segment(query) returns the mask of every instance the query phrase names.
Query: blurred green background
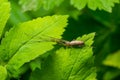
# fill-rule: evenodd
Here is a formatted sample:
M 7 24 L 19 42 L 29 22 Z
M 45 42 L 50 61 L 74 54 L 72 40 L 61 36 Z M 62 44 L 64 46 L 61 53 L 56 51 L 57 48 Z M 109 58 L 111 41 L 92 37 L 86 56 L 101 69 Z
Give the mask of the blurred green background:
M 8 21 L 5 29 L 8 30 L 13 26 L 26 21 L 34 19 L 38 17 L 41 17 L 53 15 L 69 15 L 68 25 L 63 35 L 63 38 L 67 40 L 72 40 L 79 36 L 93 32 L 96 32 L 96 36 L 95 36 L 93 48 L 95 59 L 95 65 L 97 69 L 97 79 L 100 80 L 120 80 L 120 4 L 114 4 L 116 5 L 112 8 L 112 12 L 111 13 L 104 10 L 92 10 L 87 7 L 86 7 L 81 10 L 79 10 L 72 5 L 70 5 L 70 1 L 68 0 L 57 0 L 60 4 L 54 5 L 54 1 L 55 0 L 49 0 L 47 1 L 50 1 L 48 5 L 47 6 L 39 3 L 41 2 L 34 3 L 36 2 L 30 2 L 36 0 L 19 0 L 21 1 L 15 0 L 9 0 L 11 4 L 11 15 Z M 39 1 L 41 0 L 37 0 Z M 52 3 L 53 5 L 51 5 Z

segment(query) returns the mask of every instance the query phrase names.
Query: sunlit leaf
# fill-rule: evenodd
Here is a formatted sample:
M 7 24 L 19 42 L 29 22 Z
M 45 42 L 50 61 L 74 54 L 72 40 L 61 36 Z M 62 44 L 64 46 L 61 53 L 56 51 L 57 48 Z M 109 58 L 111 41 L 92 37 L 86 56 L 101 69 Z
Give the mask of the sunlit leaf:
M 42 39 L 41 37 L 49 36 L 59 38 L 61 38 L 61 35 L 64 31 L 65 26 L 66 28 L 67 22 L 67 17 L 69 16 L 58 16 L 57 15 L 50 17 L 51 16 L 47 16 L 43 18 L 38 18 L 31 21 L 25 22 L 14 27 L 7 33 L 6 34 L 5 38 L 2 41 L 1 47 L 0 50 L 0 59 L 2 63 L 6 64 L 8 71 L 15 74 L 17 70 L 19 70 L 20 67 L 26 63 L 27 63 L 42 55 L 46 52 L 52 49 L 55 42 L 47 41 L 47 42 Z M 7 61 L 7 65 L 6 63 Z
M 114 3 L 119 3 L 119 0 L 71 0 L 71 4 L 75 7 L 80 10 L 84 8 L 85 8 L 86 4 L 88 7 L 89 8 L 93 10 L 96 10 L 97 8 L 101 10 L 104 10 L 110 12 L 112 11 L 112 7 L 114 7 Z
M 10 3 L 6 1 L 8 0 L 0 0 L 0 38 L 1 38 L 4 28 L 9 17 L 10 13 Z
M 90 33 L 92 34 L 85 35 L 81 38 L 77 39 L 80 40 L 86 41 L 85 42 L 85 46 L 77 48 L 73 48 L 67 47 L 69 48 L 63 48 L 63 47 L 56 51 L 53 55 L 49 56 L 44 65 L 42 69 L 40 70 L 37 69 L 36 71 L 32 73 L 30 80 L 38 80 L 36 79 L 45 80 L 96 80 L 96 71 L 94 65 L 93 67 L 94 63 L 94 59 L 91 45 L 93 43 L 93 39 L 95 34 L 94 33 Z
M 0 80 L 6 80 L 7 76 L 7 71 L 5 67 L 1 66 L 0 67 Z

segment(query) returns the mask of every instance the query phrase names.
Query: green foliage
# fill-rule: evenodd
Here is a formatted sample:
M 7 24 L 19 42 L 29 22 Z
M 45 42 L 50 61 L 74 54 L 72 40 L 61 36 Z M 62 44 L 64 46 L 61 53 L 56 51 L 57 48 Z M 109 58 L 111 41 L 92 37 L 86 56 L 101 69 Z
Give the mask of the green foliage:
M 117 51 L 117 52 L 110 54 L 109 54 L 103 62 L 104 65 L 109 66 L 117 68 L 116 69 L 107 71 L 104 76 L 103 79 L 106 80 L 112 80 L 116 77 L 120 75 L 120 51 Z
M 9 72 L 14 73 L 11 75 L 16 75 L 16 71 L 22 66 L 26 63 L 29 62 L 42 55 L 46 52 L 53 48 L 53 44 L 56 44 L 53 42 L 49 42 L 43 41 L 41 37 L 45 36 L 45 35 L 54 37 L 59 38 L 61 38 L 60 34 L 61 36 L 62 32 L 63 34 L 64 28 L 67 24 L 67 20 L 66 20 L 68 16 L 51 16 L 53 17 L 48 16 L 43 18 L 38 18 L 32 21 L 30 21 L 20 24 L 19 25 L 14 27 L 7 33 L 5 37 L 2 41 L 1 47 L 0 50 L 0 58 L 1 62 L 3 62 L 6 66 L 9 71 Z M 6 63 L 7 60 L 7 64 Z
M 47 10 L 48 10 L 60 5 L 62 1 L 63 3 L 63 0 L 62 0 L 20 0 L 19 2 L 20 6 L 21 4 L 22 6 L 23 11 L 36 10 L 40 8 L 41 7 L 42 7 Z
M 38 8 L 42 5 L 40 1 L 41 0 L 19 0 L 19 4 L 23 6 L 22 7 L 23 11 L 32 10 L 37 10 L 37 8 Z
M 114 80 L 115 77 L 119 76 L 120 72 L 120 70 L 116 69 L 118 70 L 113 70 L 106 72 L 103 78 L 103 80 Z
M 120 51 L 118 51 L 114 53 L 107 56 L 107 57 L 103 62 L 104 65 L 106 65 L 118 68 L 120 69 L 120 63 L 119 65 L 120 61 Z
M 97 8 L 101 10 L 103 9 L 104 10 L 110 12 L 112 11 L 112 7 L 114 7 L 114 3 L 119 3 L 119 0 L 71 0 L 71 4 L 75 6 L 77 9 L 81 10 L 82 9 L 87 5 L 89 6 L 87 7 L 93 10 L 96 10 Z
M 0 0 L 0 38 L 1 38 L 5 25 L 8 19 L 10 14 L 9 15 L 10 11 L 10 3 L 6 1 L 8 0 Z
M 0 42 L 0 80 L 37 80 L 41 79 L 45 80 L 64 80 L 68 79 L 77 80 L 93 80 L 97 78 L 97 80 L 120 80 L 120 65 L 119 61 L 120 41 L 119 42 L 120 34 L 120 4 L 117 4 L 120 0 L 18 0 L 4 0 L 0 0 Z M 66 47 L 68 46 L 57 44 L 56 39 L 59 43 L 66 44 L 67 39 L 70 43 L 73 40 L 80 40 L 85 42 L 84 46 L 78 47 Z M 70 25 L 66 26 L 67 18 Z M 93 45 L 93 39 L 96 32 L 96 34 Z M 9 11 L 11 6 L 11 12 Z M 94 57 L 92 56 L 94 51 Z M 97 69 L 97 75 L 95 74 Z M 68 15 L 71 17 L 66 16 L 64 15 Z
M 7 77 L 7 71 L 5 67 L 1 66 L 0 67 L 0 80 L 5 80 Z
M 73 48 L 75 47 L 71 48 L 67 47 L 65 48 L 63 47 L 58 50 L 53 53 L 55 54 L 50 55 L 43 66 L 41 70 L 37 70 L 32 73 L 30 80 L 38 80 L 36 79 L 45 80 L 97 80 L 95 79 L 96 75 L 96 71 L 94 66 L 93 68 L 94 61 L 92 49 L 91 44 L 92 46 L 93 40 L 93 39 L 95 35 L 94 33 L 90 33 L 92 34 L 85 35 L 82 37 L 80 39 L 80 37 L 76 40 L 81 40 L 85 41 L 85 46 L 84 46 L 80 48 Z
M 20 23 L 20 22 L 24 22 L 30 20 L 31 19 L 30 15 L 29 17 L 27 13 L 23 13 L 23 11 L 21 11 L 21 7 L 19 5 L 18 7 L 18 3 L 17 5 L 14 0 L 11 0 L 11 6 L 12 10 L 11 8 L 11 14 L 9 20 L 9 24 L 12 25 L 16 25 Z
M 79 10 L 80 10 L 86 7 L 87 4 L 88 8 L 93 9 L 91 10 L 96 10 L 98 8 L 100 10 L 104 10 L 110 12 L 112 12 L 112 7 L 114 7 L 114 3 L 119 3 L 119 0 L 71 0 L 67 3 L 69 3 Z M 66 1 L 62 0 L 20 0 L 19 2 L 20 6 L 21 4 L 22 6 L 23 11 L 36 10 L 40 8 L 41 7 L 42 7 L 46 10 L 53 9 L 55 7 L 60 6 L 60 5 L 63 1 L 64 5 L 66 5 L 64 2 Z
M 41 69 L 41 61 L 38 57 L 38 59 L 36 59 L 30 62 L 30 67 L 32 71 L 33 71 L 38 68 L 39 69 Z

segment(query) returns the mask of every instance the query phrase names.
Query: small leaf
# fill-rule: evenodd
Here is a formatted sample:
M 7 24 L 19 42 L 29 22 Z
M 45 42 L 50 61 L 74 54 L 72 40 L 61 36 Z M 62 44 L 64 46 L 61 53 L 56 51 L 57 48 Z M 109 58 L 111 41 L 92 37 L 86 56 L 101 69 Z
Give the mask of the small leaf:
M 84 8 L 85 8 L 86 4 L 90 9 L 95 10 L 98 8 L 98 9 L 103 10 L 110 12 L 112 11 L 112 7 L 114 7 L 114 3 L 119 3 L 119 0 L 71 0 L 71 4 L 75 7 L 80 10 Z
M 57 38 L 61 38 L 61 35 L 64 31 L 65 26 L 66 28 L 67 22 L 67 17 L 69 16 L 58 16 L 56 15 L 51 17 L 49 16 L 42 18 L 38 18 L 31 21 L 25 22 L 14 27 L 7 33 L 6 34 L 5 38 L 2 41 L 2 43 L 0 47 L 0 59 L 2 63 L 3 61 L 5 65 L 6 61 L 7 63 L 6 65 L 9 72 L 14 73 L 22 66 L 26 63 L 27 63 L 42 55 L 46 52 L 52 49 L 55 42 L 48 41 L 44 41 L 41 37 L 49 36 Z
M 104 65 L 115 67 L 120 69 L 120 51 L 118 51 L 114 53 L 107 56 L 107 57 L 103 62 Z
M 0 0 L 0 38 L 1 38 L 5 25 L 9 17 L 10 13 L 10 3 L 6 0 Z
M 0 80 L 6 80 L 7 76 L 7 72 L 6 68 L 0 65 Z
M 63 48 L 63 47 L 56 51 L 53 55 L 49 56 L 41 70 L 37 70 L 32 73 L 30 80 L 40 79 L 41 80 L 96 80 L 96 71 L 94 65 L 93 67 L 94 63 L 94 59 L 92 50 L 91 43 L 93 43 L 93 40 L 95 33 L 91 33 L 91 34 L 86 35 L 81 38 L 78 39 L 81 40 L 85 40 L 85 46 L 80 48 Z

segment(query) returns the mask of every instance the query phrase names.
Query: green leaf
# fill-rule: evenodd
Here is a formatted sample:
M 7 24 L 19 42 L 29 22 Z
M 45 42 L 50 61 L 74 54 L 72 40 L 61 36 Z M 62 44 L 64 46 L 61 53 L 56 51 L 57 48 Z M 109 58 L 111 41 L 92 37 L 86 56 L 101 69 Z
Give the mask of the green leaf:
M 64 0 L 20 0 L 19 3 L 21 5 L 22 5 L 23 12 L 24 11 L 34 10 L 35 11 L 41 7 L 42 7 L 47 10 L 54 8 L 55 6 L 59 6 L 63 1 Z
M 35 59 L 35 60 L 30 62 L 30 66 L 32 71 L 34 71 L 36 68 L 41 69 L 41 60 L 39 59 Z
M 0 59 L 3 64 L 6 64 L 7 68 L 10 71 L 8 72 L 14 73 L 22 66 L 26 63 L 27 63 L 42 55 L 46 52 L 52 49 L 55 42 L 47 41 L 43 40 L 43 38 L 47 39 L 48 37 L 49 36 L 57 38 L 61 38 L 61 35 L 64 31 L 67 24 L 67 20 L 68 16 L 54 15 L 56 16 L 49 16 L 42 18 L 38 18 L 31 21 L 25 22 L 14 27 L 7 33 L 6 34 L 5 38 L 2 41 L 1 47 L 0 50 Z
M 103 10 L 110 12 L 112 12 L 112 7 L 114 7 L 114 3 L 119 3 L 119 0 L 71 0 L 71 4 L 75 7 L 80 10 L 84 8 L 85 8 L 86 4 L 90 9 L 95 10 L 98 8 L 98 9 Z
M 105 73 L 103 77 L 103 80 L 116 80 L 114 78 L 118 77 L 120 74 L 120 70 L 118 69 L 114 69 L 116 70 L 110 70 Z
M 6 68 L 0 65 L 0 80 L 6 80 L 7 75 L 7 71 Z
M 63 48 L 63 47 L 56 51 L 55 53 L 48 57 L 48 58 L 44 64 L 44 65 L 41 70 L 37 70 L 33 72 L 30 78 L 30 80 L 38 80 L 36 79 L 45 80 L 97 80 L 95 79 L 96 75 L 96 71 L 94 65 L 93 67 L 94 63 L 94 59 L 91 45 L 93 42 L 93 40 L 95 33 L 90 33 L 92 34 L 85 35 L 81 38 L 78 39 L 80 40 L 84 40 L 85 42 L 85 46 L 78 48 Z
M 8 0 L 0 0 L 0 38 L 1 38 L 5 25 L 8 19 L 10 14 L 9 15 L 10 11 L 10 3 L 6 1 Z
M 103 62 L 104 65 L 115 67 L 120 69 L 120 51 L 118 51 L 114 53 L 107 56 L 107 57 Z

